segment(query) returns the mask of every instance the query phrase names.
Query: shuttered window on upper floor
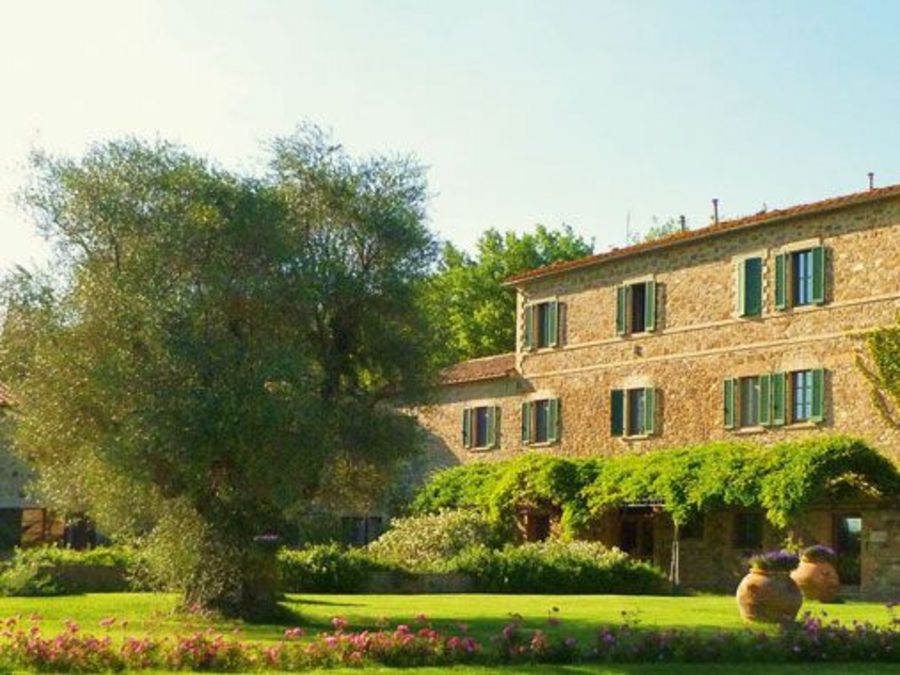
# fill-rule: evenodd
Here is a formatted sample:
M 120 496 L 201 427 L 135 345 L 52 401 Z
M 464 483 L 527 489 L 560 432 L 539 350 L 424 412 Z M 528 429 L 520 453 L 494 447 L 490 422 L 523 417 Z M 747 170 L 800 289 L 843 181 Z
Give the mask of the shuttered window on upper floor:
M 738 262 L 737 301 L 738 315 L 746 317 L 753 317 L 762 315 L 763 299 L 763 259 L 759 257 L 750 257 Z
M 560 320 L 560 305 L 558 301 L 553 300 L 527 305 L 524 310 L 525 314 L 525 328 L 524 345 L 526 350 L 541 348 L 554 347 L 559 344 Z
M 656 329 L 657 311 L 657 290 L 655 281 L 651 280 L 644 282 L 620 285 L 616 289 L 616 314 L 615 318 L 616 332 L 619 336 L 653 331 Z
M 775 306 L 778 310 L 807 305 L 824 304 L 826 296 L 826 249 L 821 245 L 807 249 L 776 254 L 775 265 Z

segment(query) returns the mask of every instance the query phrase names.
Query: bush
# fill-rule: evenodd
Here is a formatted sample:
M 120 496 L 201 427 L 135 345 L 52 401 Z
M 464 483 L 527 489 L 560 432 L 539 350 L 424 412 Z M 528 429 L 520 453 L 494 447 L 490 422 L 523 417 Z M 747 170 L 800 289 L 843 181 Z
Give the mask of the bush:
M 279 571 L 283 590 L 287 592 L 345 593 L 361 592 L 370 574 L 381 568 L 361 549 L 351 549 L 335 543 L 314 545 L 301 549 L 282 549 L 278 554 Z
M 455 558 L 451 564 L 456 570 L 471 577 L 482 592 L 509 593 L 586 594 L 592 593 L 647 594 L 666 593 L 669 588 L 667 581 L 659 569 L 647 563 L 634 560 L 617 549 L 608 549 L 597 542 L 552 542 L 532 543 L 495 550 L 482 546 L 471 547 Z
M 384 564 L 402 567 L 409 571 L 446 572 L 447 563 L 466 548 L 475 545 L 493 546 L 498 544 L 499 534 L 495 526 L 484 516 L 473 510 L 446 510 L 436 514 L 395 519 L 391 524 L 391 528 L 369 546 L 369 551 L 375 559 Z
M 3 563 L 0 569 L 0 594 L 11 596 L 53 595 L 86 592 L 111 592 L 137 590 L 136 571 L 139 567 L 139 555 L 130 548 L 118 546 L 81 550 L 45 546 L 26 549 L 16 549 L 13 557 Z

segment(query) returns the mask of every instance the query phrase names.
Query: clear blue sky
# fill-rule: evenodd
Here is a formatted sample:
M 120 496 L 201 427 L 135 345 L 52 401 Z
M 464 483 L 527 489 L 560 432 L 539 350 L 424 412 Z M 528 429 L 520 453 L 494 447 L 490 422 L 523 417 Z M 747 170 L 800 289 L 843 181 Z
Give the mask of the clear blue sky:
M 43 259 L 46 249 L 9 198 L 24 179 L 24 162 L 30 147 L 77 154 L 90 142 L 132 133 L 177 140 L 234 168 L 253 169 L 263 155 L 262 142 L 306 119 L 328 127 L 354 152 L 411 151 L 430 167 L 431 223 L 441 236 L 468 247 L 484 228 L 517 229 L 568 222 L 603 248 L 623 243 L 628 212 L 636 229 L 646 228 L 653 218 L 685 214 L 694 227 L 708 222 L 711 197 L 719 197 L 726 217 L 862 189 L 871 169 L 879 185 L 900 181 L 900 2 L 724 2 L 603 2 L 375 1 L 209 1 L 20 3 L 3 5 L 0 26 L 0 267 Z

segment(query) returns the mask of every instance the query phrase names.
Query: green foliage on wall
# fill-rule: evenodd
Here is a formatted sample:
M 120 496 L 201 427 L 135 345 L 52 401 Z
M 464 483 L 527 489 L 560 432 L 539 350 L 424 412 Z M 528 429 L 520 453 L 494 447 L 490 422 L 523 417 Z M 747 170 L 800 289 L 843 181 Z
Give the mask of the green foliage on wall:
M 685 524 L 697 513 L 723 508 L 760 508 L 772 524 L 784 528 L 793 516 L 812 504 L 831 498 L 862 494 L 880 498 L 900 498 L 900 472 L 889 459 L 861 440 L 842 436 L 828 436 L 808 440 L 784 442 L 769 447 L 743 443 L 719 442 L 642 454 L 628 453 L 612 457 L 564 458 L 530 453 L 509 461 L 463 465 L 437 473 L 417 496 L 412 509 L 421 514 L 441 508 L 486 508 L 493 519 L 509 523 L 517 507 L 553 505 L 561 510 L 562 535 L 571 537 L 583 533 L 592 518 L 628 503 L 660 502 L 676 523 Z

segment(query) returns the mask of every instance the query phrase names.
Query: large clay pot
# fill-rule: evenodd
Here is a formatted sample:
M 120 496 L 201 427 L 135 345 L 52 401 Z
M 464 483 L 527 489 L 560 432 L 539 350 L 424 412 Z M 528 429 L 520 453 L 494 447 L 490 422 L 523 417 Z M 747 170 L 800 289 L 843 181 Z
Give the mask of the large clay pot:
M 802 593 L 787 571 L 768 571 L 753 567 L 738 585 L 736 596 L 741 616 L 748 621 L 775 623 L 786 623 L 794 620 L 803 602 Z
M 797 568 L 791 572 L 791 577 L 800 589 L 804 598 L 810 600 L 816 600 L 822 602 L 834 602 L 840 589 L 840 578 L 833 564 L 825 561 L 815 562 L 801 561 Z

